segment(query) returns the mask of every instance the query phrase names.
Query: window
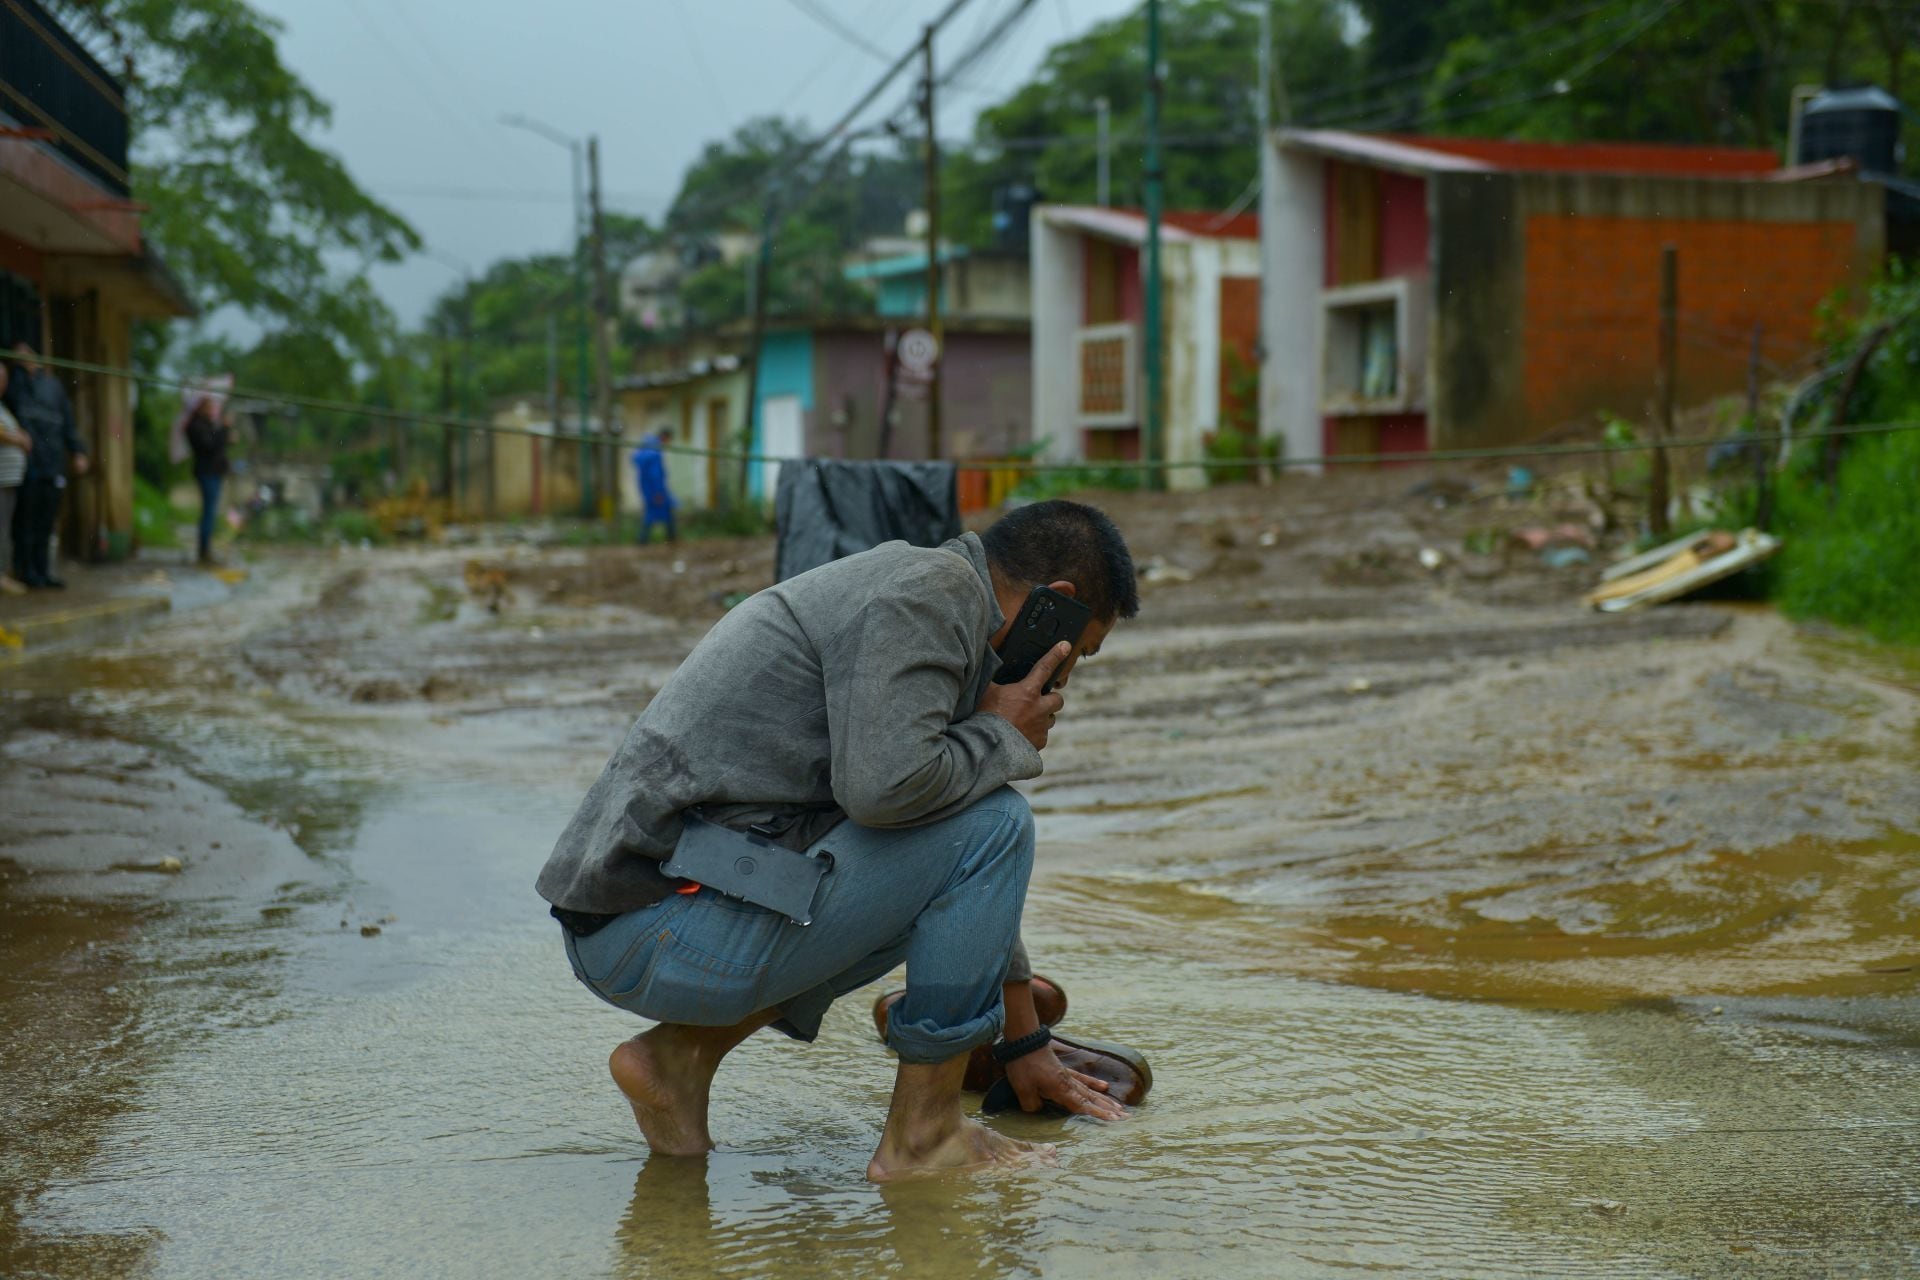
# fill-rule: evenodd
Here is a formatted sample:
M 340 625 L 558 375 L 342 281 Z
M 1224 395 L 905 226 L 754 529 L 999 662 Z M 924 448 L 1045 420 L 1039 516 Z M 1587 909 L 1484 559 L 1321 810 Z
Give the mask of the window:
M 1424 328 L 1408 278 L 1397 278 L 1329 290 L 1322 294 L 1322 410 L 1329 415 L 1393 413 L 1420 409 L 1419 377 L 1424 359 Z

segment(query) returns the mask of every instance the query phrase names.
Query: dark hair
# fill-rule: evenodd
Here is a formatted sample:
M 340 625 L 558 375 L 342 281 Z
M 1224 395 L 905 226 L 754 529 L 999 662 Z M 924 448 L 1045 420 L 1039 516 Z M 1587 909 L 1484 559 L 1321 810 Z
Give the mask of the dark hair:
M 1101 510 L 1083 504 L 1056 499 L 1019 507 L 1000 518 L 981 535 L 989 562 L 999 575 L 1018 586 L 1037 586 L 1061 579 L 1075 584 L 1078 598 L 1103 622 L 1136 616 L 1139 605 L 1133 560 L 1119 530 Z

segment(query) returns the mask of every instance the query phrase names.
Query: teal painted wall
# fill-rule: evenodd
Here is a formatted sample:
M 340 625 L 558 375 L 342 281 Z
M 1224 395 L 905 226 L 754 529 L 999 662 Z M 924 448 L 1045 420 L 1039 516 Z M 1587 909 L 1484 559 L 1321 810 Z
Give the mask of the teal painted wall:
M 771 398 L 788 395 L 799 396 L 804 417 L 810 421 L 814 403 L 813 337 L 810 331 L 773 332 L 763 336 L 760 351 L 760 370 L 754 409 L 754 452 L 764 449 L 764 404 Z M 773 495 L 765 490 L 763 463 L 753 463 L 749 470 L 749 489 L 753 497 L 766 499 Z

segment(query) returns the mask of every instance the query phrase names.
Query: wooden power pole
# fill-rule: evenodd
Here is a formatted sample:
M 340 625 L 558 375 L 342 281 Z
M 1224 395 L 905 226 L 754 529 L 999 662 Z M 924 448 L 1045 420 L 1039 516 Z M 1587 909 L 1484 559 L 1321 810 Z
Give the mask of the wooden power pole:
M 1650 532 L 1656 537 L 1664 537 L 1670 532 L 1668 513 L 1671 497 L 1671 475 L 1665 442 L 1673 438 L 1677 364 L 1677 248 L 1669 243 L 1662 248 L 1660 276 L 1659 381 L 1654 447 L 1650 463 L 1648 520 Z
M 1145 411 L 1142 450 L 1144 488 L 1163 488 L 1164 472 L 1156 465 L 1164 459 L 1164 390 L 1163 289 L 1161 254 L 1161 230 L 1163 195 L 1163 176 L 1160 146 L 1161 107 L 1163 87 L 1160 62 L 1160 0 L 1146 0 L 1146 54 L 1148 78 L 1146 102 L 1146 132 L 1144 185 L 1146 226 L 1144 300 Z
M 603 456 L 600 469 L 604 491 L 601 498 L 602 514 L 609 523 L 618 523 L 620 496 L 614 435 L 610 345 L 612 317 L 606 254 L 606 239 L 601 194 L 597 134 L 587 140 L 591 242 L 595 271 L 593 300 L 595 371 L 595 409 L 602 441 Z
M 939 150 L 936 132 L 934 62 L 934 39 L 937 25 L 929 25 L 925 30 L 922 43 L 924 86 L 921 105 L 925 131 L 926 229 L 927 248 L 926 303 L 927 327 L 935 342 L 935 356 L 928 387 L 928 459 L 939 460 L 942 456 L 942 371 L 945 353 L 941 312 L 940 211 Z

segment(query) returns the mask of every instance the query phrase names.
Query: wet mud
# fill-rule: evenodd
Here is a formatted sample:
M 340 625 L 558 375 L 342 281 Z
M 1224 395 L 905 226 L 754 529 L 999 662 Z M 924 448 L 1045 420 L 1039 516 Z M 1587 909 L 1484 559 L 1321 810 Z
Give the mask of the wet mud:
M 1560 513 L 1407 496 L 1412 478 L 1377 476 L 1108 502 L 1147 565 L 1143 613 L 1076 673 L 1043 777 L 1028 785 L 1043 840 L 1025 928 L 1038 965 L 1073 991 L 1069 1030 L 1140 1045 L 1154 1061 L 1157 1091 L 1124 1125 L 999 1118 L 1006 1131 L 1061 1143 L 1060 1170 L 874 1189 L 862 1180 L 892 1073 L 860 997 L 841 1002 L 815 1046 L 754 1038 L 716 1086 L 713 1157 L 650 1161 L 604 1074 L 605 1051 L 636 1027 L 575 985 L 530 883 L 557 830 L 637 712 L 734 594 L 765 582 L 767 540 L 552 552 L 489 546 L 271 558 L 233 599 L 181 614 L 125 645 L 20 663 L 0 673 L 0 1275 L 1322 1275 L 1342 1268 L 1434 1276 L 1900 1275 L 1920 1267 L 1920 668 L 1908 657 L 1735 605 L 1683 605 L 1621 620 L 1578 609 L 1590 571 L 1551 569 L 1467 535 Z

